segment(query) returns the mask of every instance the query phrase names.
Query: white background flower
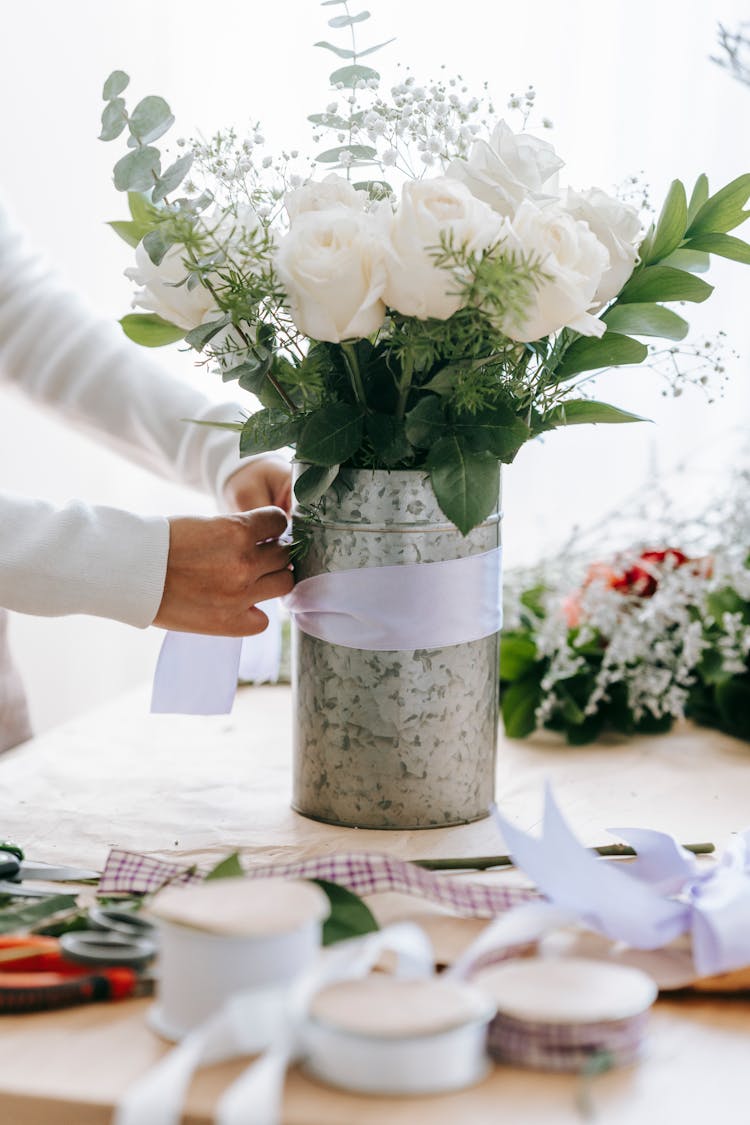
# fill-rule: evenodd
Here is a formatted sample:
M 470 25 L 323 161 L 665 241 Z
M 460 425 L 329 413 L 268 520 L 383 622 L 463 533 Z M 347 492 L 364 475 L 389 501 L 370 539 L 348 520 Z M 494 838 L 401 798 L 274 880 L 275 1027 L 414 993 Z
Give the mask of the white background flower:
M 376 216 L 345 207 L 336 207 L 329 210 L 311 210 L 298 215 L 290 231 L 280 240 L 275 259 L 276 270 L 287 295 L 292 318 L 300 331 L 315 340 L 335 342 L 369 335 L 379 328 L 385 316 L 385 307 L 382 297 L 385 286 L 384 239 Z
M 189 271 L 185 264 L 186 253 L 184 245 L 173 245 L 157 267 L 151 260 L 141 242 L 135 250 L 136 266 L 124 270 L 126 276 L 141 287 L 133 295 L 133 306 L 149 310 L 182 329 L 189 330 L 209 319 L 208 314 L 216 311 L 216 302 L 209 290 L 200 283 L 189 289 L 186 280 Z
M 331 173 L 321 181 L 310 181 L 299 188 L 286 194 L 284 202 L 290 221 L 294 222 L 298 215 L 312 211 L 328 210 L 338 205 L 363 211 L 366 194 L 356 190 L 349 181 L 338 175 Z
M 636 209 L 609 195 L 601 189 L 594 187 L 580 193 L 569 188 L 564 198 L 564 207 L 574 218 L 586 221 L 592 231 L 609 252 L 610 263 L 602 278 L 594 298 L 597 305 L 601 306 L 614 298 L 620 291 L 631 274 L 638 257 L 637 248 L 642 236 L 641 224 Z
M 576 219 L 557 205 L 539 206 L 529 200 L 519 206 L 513 221 L 506 220 L 503 249 L 521 254 L 538 262 L 547 279 L 543 279 L 535 290 L 533 301 L 523 318 L 503 323 L 503 329 L 512 340 L 533 341 L 569 326 L 586 336 L 602 336 L 607 326 L 589 313 L 601 279 L 609 264 L 608 252 L 586 223 Z
M 470 251 L 481 251 L 497 240 L 503 223 L 488 205 L 476 199 L 464 185 L 444 177 L 410 182 L 403 189 L 401 200 L 390 229 L 390 250 L 388 256 L 388 281 L 384 298 L 388 306 L 407 316 L 444 319 L 452 315 L 461 305 L 457 282 L 451 271 L 435 266 L 435 254 L 440 251 L 441 237 L 450 235 L 455 247 L 465 247 Z
M 501 215 L 512 216 L 523 200 L 529 196 L 540 197 L 555 190 L 554 176 L 564 163 L 558 156 L 550 143 L 528 134 L 515 134 L 503 120 L 495 126 L 489 142 L 477 139 L 472 146 L 467 160 L 453 160 L 448 168 L 447 175 L 467 185 L 473 195 L 487 203 Z

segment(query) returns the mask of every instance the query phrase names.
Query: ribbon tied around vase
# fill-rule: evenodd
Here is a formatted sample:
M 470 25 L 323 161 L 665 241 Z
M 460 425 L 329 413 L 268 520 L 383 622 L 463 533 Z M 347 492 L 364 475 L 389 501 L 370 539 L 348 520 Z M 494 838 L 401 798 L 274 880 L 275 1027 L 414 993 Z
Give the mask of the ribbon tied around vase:
M 502 624 L 501 579 L 502 547 L 485 552 L 438 562 L 359 568 L 316 575 L 299 581 L 284 604 L 301 632 L 334 645 L 376 651 L 411 651 L 437 649 L 475 641 L 499 632 Z M 167 633 L 160 652 L 154 680 L 151 710 L 156 713 L 223 714 L 231 711 L 238 679 L 261 682 L 277 679 L 280 651 L 278 605 L 269 601 L 260 606 L 269 616 L 269 628 L 257 637 L 243 638 L 212 637 L 185 633 Z

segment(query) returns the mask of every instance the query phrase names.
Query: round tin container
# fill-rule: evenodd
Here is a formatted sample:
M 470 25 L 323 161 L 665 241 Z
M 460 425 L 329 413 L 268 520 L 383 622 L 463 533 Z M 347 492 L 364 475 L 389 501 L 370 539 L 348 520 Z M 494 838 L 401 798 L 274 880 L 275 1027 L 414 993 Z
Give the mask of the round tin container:
M 597 1055 L 610 1066 L 629 1065 L 640 1055 L 649 1010 L 657 995 L 657 985 L 646 974 L 634 968 L 591 960 L 561 959 L 527 959 L 496 965 L 480 971 L 472 979 L 472 983 L 491 998 L 498 1011 L 488 1028 L 488 1047 L 491 1055 L 498 1060 L 544 1070 L 579 1071 Z
M 355 1092 L 389 1095 L 429 1094 L 461 1089 L 481 1081 L 487 1070 L 486 1039 L 487 1027 L 495 1009 L 489 998 L 467 984 L 434 978 L 404 979 L 375 973 L 367 978 L 336 983 L 321 990 L 313 999 L 303 1034 L 305 1056 L 304 1067 L 311 1075 L 331 1085 Z
M 285 997 L 291 983 L 314 963 L 320 949 L 322 922 L 330 910 L 327 896 L 315 884 L 278 879 L 235 879 L 218 880 L 187 888 L 168 888 L 156 896 L 149 910 L 159 924 L 160 952 L 157 1004 L 150 1010 L 149 1023 L 160 1035 L 176 1041 L 218 1011 L 229 997 L 239 992 L 256 992 L 257 1050 L 266 1047 L 279 1024 Z

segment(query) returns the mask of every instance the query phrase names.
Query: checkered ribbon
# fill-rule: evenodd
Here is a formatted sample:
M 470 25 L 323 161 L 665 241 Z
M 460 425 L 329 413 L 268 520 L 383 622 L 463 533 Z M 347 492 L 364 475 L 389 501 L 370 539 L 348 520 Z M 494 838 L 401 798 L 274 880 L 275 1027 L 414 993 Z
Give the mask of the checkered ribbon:
M 414 864 L 384 855 L 365 853 L 351 853 L 321 857 L 295 862 L 251 867 L 245 874 L 251 878 L 319 879 L 338 884 L 360 896 L 384 892 L 398 892 L 426 899 L 445 907 L 458 916 L 478 918 L 492 918 L 521 904 L 541 899 L 539 893 L 530 889 L 482 884 L 431 872 Z M 99 894 L 128 893 L 154 893 L 165 885 L 199 883 L 206 872 L 148 856 L 115 849 L 110 852 L 99 886 Z
M 598 1058 L 607 1068 L 631 1065 L 640 1056 L 648 1015 L 648 1011 L 626 1019 L 583 1023 L 545 1023 L 517 1019 L 501 1013 L 495 1016 L 489 1027 L 488 1040 L 489 1053 L 497 1060 L 535 1069 L 565 1072 L 582 1072 Z

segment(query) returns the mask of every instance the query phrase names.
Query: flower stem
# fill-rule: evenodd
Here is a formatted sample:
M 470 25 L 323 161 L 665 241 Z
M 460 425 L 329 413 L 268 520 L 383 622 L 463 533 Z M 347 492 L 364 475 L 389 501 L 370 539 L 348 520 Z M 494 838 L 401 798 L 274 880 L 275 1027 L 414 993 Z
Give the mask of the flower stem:
M 367 406 L 366 396 L 355 347 L 352 343 L 342 342 L 340 345 L 351 380 L 356 400 L 364 407 Z
M 401 378 L 399 382 L 399 397 L 395 415 L 397 419 L 402 420 L 404 416 L 409 393 L 411 389 L 413 366 L 411 358 L 407 354 L 402 361 L 402 371 Z

